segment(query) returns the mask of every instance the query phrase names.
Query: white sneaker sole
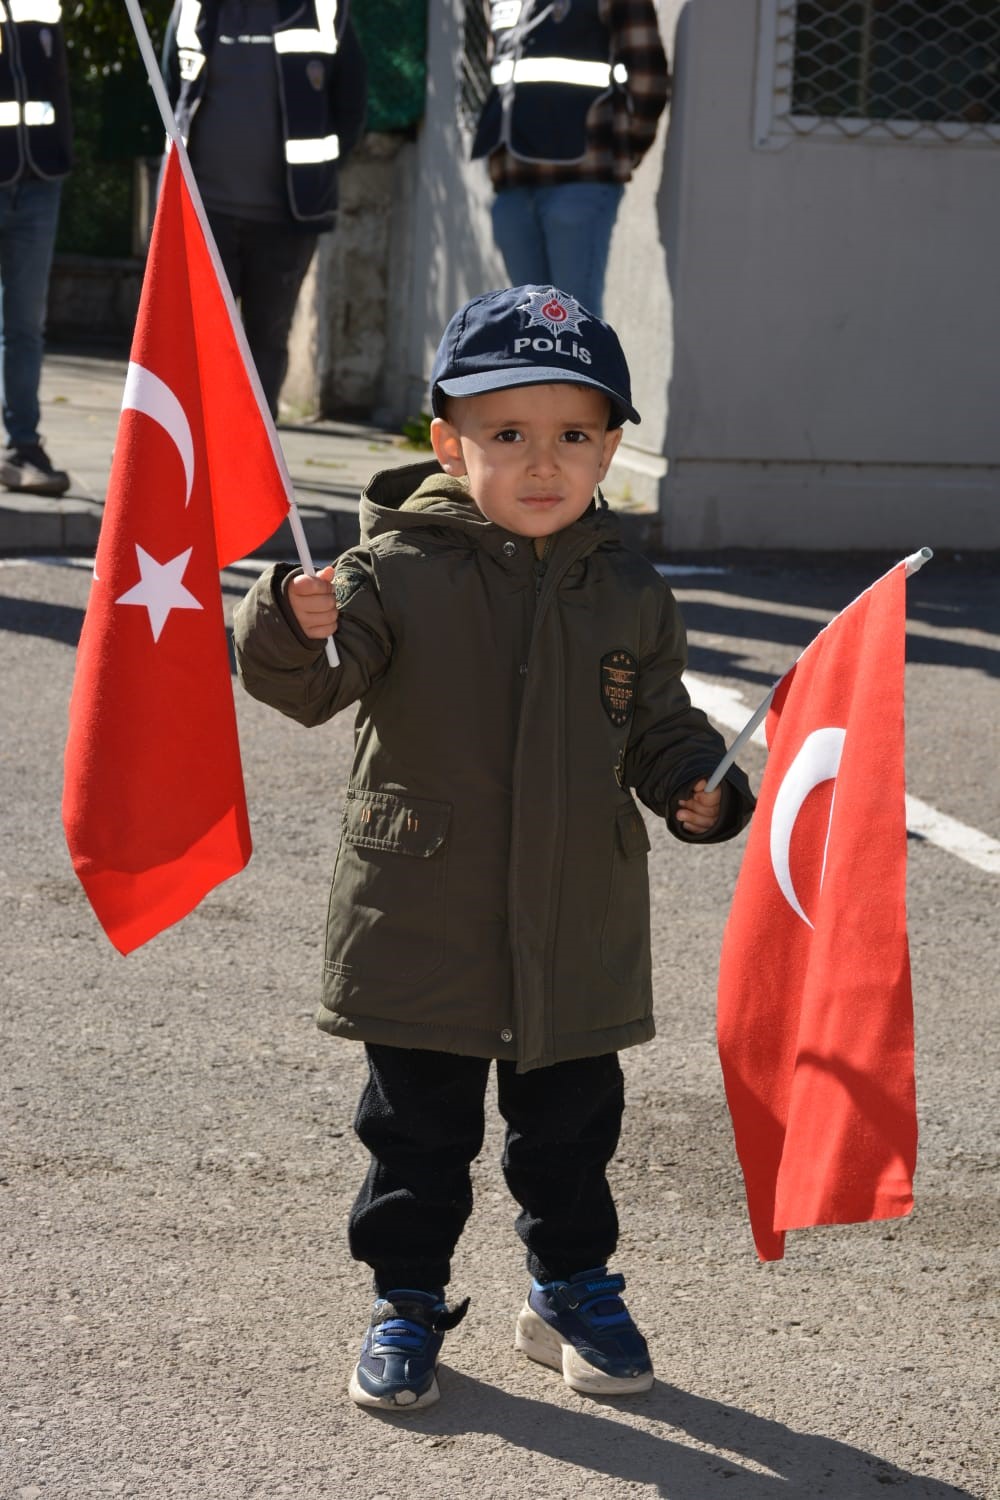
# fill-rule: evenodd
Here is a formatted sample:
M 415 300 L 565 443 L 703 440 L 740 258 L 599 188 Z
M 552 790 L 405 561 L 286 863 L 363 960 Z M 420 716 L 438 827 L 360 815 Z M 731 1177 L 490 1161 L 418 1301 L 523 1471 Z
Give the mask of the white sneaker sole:
M 429 1387 L 420 1397 L 411 1391 L 401 1391 L 394 1397 L 381 1397 L 370 1393 L 359 1383 L 356 1368 L 349 1381 L 349 1395 L 356 1405 L 367 1408 L 383 1410 L 399 1414 L 408 1414 L 425 1408 L 437 1402 L 440 1394 L 436 1376 Z
M 561 1372 L 565 1383 L 578 1392 L 595 1395 L 619 1395 L 643 1392 L 650 1389 L 654 1382 L 653 1370 L 631 1377 L 616 1377 L 607 1374 L 585 1360 L 569 1340 L 564 1339 L 531 1308 L 527 1301 L 518 1316 L 515 1337 L 515 1347 L 534 1361 Z

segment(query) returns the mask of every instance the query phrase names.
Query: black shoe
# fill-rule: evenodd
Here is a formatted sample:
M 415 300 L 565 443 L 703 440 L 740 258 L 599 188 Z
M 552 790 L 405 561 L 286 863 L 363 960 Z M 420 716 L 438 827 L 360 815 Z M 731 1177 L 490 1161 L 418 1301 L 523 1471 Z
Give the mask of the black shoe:
M 0 461 L 0 483 L 10 491 L 51 496 L 60 496 L 68 490 L 70 483 L 70 474 L 54 467 L 40 444 L 19 446 L 12 445 L 6 448 Z

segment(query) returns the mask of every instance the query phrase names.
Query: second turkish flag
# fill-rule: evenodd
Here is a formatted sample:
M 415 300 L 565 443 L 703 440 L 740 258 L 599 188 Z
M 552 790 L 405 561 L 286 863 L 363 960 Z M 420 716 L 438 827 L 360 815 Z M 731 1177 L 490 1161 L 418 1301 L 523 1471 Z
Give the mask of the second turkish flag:
M 910 1212 L 916 1148 L 912 1008 L 905 908 L 906 837 L 904 783 L 903 677 L 905 630 L 905 564 L 900 564 L 851 604 L 810 645 L 778 686 L 766 725 L 769 758 L 725 934 L 720 965 L 718 1016 L 719 1050 L 756 1247 L 762 1260 L 781 1258 L 787 1228 L 890 1218 Z

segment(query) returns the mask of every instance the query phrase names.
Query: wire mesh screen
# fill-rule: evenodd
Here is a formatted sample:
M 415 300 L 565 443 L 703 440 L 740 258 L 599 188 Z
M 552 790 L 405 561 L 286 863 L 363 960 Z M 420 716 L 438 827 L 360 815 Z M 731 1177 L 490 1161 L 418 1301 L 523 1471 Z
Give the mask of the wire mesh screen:
M 482 0 L 465 0 L 463 24 L 463 40 L 459 86 L 459 116 L 469 131 L 474 129 L 490 88 L 489 44 L 490 36 L 486 7 Z
M 793 114 L 849 118 L 981 124 L 1000 124 L 1000 5 L 993 0 L 830 0 L 799 0 L 795 17 L 795 54 L 792 97 Z
M 366 129 L 373 131 L 405 131 L 413 128 L 424 114 L 426 85 L 427 0 L 352 0 L 351 13 L 366 60 L 368 73 L 368 107 Z
M 757 146 L 780 146 L 791 137 L 864 138 L 871 141 L 916 140 L 933 145 L 956 141 L 991 147 L 1000 141 L 1000 0 L 759 0 L 758 65 L 754 131 Z

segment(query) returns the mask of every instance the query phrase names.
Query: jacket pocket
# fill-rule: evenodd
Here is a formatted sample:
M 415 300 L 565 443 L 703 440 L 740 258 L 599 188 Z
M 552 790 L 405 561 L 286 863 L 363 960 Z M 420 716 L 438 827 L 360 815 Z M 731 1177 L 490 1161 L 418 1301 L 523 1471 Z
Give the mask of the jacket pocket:
M 439 965 L 444 955 L 447 840 L 452 805 L 399 793 L 350 789 L 345 803 L 341 841 L 331 888 L 326 937 L 326 972 L 363 978 L 411 982 L 423 979 Z
M 649 895 L 647 859 L 650 843 L 645 823 L 637 807 L 631 801 L 616 812 L 610 886 L 601 944 L 602 963 L 608 974 L 620 983 L 632 983 L 641 979 L 648 967 L 649 923 Z

